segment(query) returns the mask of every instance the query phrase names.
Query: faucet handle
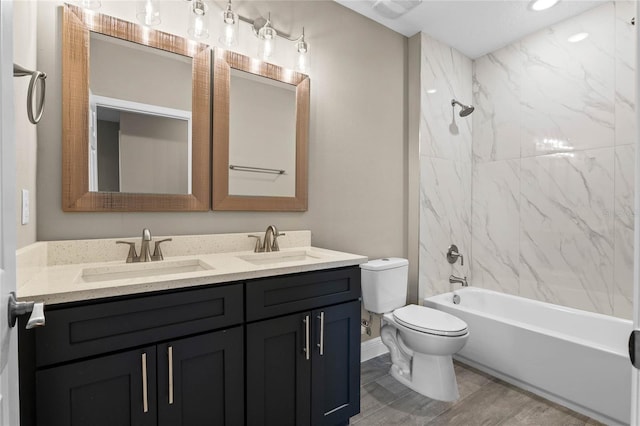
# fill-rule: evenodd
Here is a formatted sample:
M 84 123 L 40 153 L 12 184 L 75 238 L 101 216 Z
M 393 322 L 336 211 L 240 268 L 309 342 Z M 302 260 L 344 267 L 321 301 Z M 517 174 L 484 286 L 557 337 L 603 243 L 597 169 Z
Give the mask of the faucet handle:
M 263 246 L 262 248 L 261 237 L 258 235 L 248 235 L 249 238 L 256 238 L 256 243 L 254 248 L 254 252 L 258 253 L 264 251 Z
M 155 242 L 154 249 L 154 251 L 151 257 L 151 261 L 156 261 L 163 260 L 163 254 L 160 245 L 164 242 L 172 241 L 172 238 L 167 238 Z
M 116 241 L 116 244 L 128 244 L 129 246 L 129 251 L 126 259 L 126 263 L 131 263 L 135 261 L 135 260 L 138 256 L 136 251 L 135 244 L 134 242 L 120 241 Z
M 285 236 L 287 234 L 278 232 L 273 236 L 272 251 L 279 251 L 279 245 L 277 239 L 277 238 L 281 236 Z

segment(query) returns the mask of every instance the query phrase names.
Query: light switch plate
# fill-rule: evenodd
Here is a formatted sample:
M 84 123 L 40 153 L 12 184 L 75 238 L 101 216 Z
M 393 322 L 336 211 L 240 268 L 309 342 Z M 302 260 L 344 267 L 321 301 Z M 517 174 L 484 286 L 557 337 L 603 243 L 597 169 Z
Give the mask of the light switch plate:
M 21 222 L 23 226 L 29 223 L 30 217 L 29 195 L 29 190 L 25 189 L 22 189 L 22 218 Z

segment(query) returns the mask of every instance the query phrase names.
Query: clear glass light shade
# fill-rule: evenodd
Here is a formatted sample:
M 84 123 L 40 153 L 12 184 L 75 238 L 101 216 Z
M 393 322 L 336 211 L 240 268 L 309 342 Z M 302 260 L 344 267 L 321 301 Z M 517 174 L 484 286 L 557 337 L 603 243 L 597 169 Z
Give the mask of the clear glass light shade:
M 308 47 L 307 43 L 303 40 L 296 42 L 297 56 L 296 67 L 298 71 L 305 73 L 309 73 L 309 66 Z
M 238 44 L 239 24 L 239 19 L 237 14 L 231 10 L 229 6 L 226 10 L 222 12 L 223 23 L 219 40 L 224 46 L 229 47 L 234 46 Z
M 137 2 L 136 13 L 137 18 L 143 25 L 148 26 L 155 26 L 161 23 L 159 2 L 156 0 L 144 0 Z
M 260 58 L 264 60 L 268 59 L 274 55 L 276 45 L 276 37 L 277 33 L 274 28 L 267 24 L 258 31 L 258 37 L 260 41 L 259 46 L 258 54 Z
M 208 5 L 202 0 L 192 0 L 192 4 L 190 5 L 189 22 L 188 35 L 196 39 L 204 39 L 209 37 L 209 22 Z
M 309 73 L 309 61 L 308 54 L 305 52 L 298 52 L 297 55 L 296 67 L 298 71 L 307 74 Z

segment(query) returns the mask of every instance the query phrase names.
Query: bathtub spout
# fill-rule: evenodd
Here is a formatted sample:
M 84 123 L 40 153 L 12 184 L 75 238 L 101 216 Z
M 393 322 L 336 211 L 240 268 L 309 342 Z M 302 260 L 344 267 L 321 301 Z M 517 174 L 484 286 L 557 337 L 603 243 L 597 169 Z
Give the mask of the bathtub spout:
M 468 285 L 467 278 L 465 277 L 462 278 L 454 276 L 455 275 L 450 275 L 449 280 L 450 284 L 458 283 L 462 285 L 463 287 L 467 287 Z

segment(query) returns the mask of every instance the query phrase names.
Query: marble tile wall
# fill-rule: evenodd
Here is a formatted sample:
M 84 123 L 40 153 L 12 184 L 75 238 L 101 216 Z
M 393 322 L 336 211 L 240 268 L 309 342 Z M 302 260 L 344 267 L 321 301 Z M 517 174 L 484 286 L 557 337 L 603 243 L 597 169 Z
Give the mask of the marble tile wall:
M 471 251 L 471 183 L 472 161 L 472 117 L 460 118 L 459 107 L 452 108 L 450 101 L 454 98 L 465 104 L 472 103 L 472 61 L 457 51 L 422 33 L 420 72 L 421 83 L 420 106 L 420 216 L 419 277 L 420 298 L 450 290 L 448 278 L 451 273 L 464 277 L 469 274 L 468 261 L 463 267 L 458 262 L 455 267 L 446 262 L 446 250 L 454 242 L 467 259 Z
M 600 6 L 475 60 L 473 66 L 473 99 L 476 109 L 473 115 L 472 161 L 471 272 L 473 285 L 600 313 L 630 318 L 633 274 L 634 92 L 634 50 L 635 28 L 628 23 L 634 14 L 632 1 L 617 1 Z M 579 32 L 589 32 L 589 37 L 577 43 L 569 43 L 566 38 Z

